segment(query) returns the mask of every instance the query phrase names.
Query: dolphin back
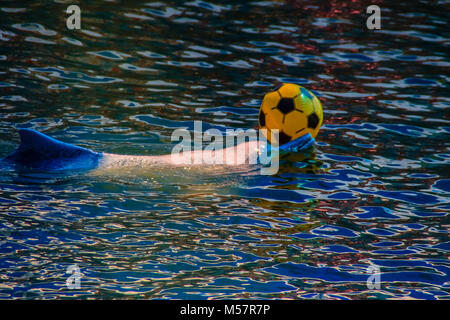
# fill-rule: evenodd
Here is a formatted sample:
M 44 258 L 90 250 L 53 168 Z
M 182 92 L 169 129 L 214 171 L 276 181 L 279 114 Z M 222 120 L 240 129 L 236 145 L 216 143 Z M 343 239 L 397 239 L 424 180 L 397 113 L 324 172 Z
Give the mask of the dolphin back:
M 4 160 L 20 167 L 45 170 L 59 170 L 82 169 L 92 169 L 98 166 L 99 161 L 102 157 L 101 153 L 94 152 L 88 149 L 76 146 L 56 140 L 44 134 L 32 129 L 19 129 L 19 133 L 21 141 L 19 147 L 11 154 L 7 156 Z

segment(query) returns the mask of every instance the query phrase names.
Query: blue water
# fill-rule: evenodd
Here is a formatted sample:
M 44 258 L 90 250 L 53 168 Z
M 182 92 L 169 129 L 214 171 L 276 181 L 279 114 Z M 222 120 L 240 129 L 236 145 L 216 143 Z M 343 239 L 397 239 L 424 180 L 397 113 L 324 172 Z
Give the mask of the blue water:
M 450 299 L 449 253 L 450 125 L 448 10 L 444 10 L 446 1 L 393 4 L 379 1 L 382 12 L 382 30 L 366 29 L 366 5 L 359 2 L 263 1 L 217 3 L 201 1 L 179 2 L 81 2 L 82 30 L 67 30 L 65 21 L 67 4 L 7 1 L 0 4 L 0 157 L 12 152 L 19 142 L 17 128 L 33 128 L 63 141 L 104 152 L 127 154 L 163 154 L 171 151 L 170 137 L 174 129 L 190 127 L 196 119 L 213 128 L 254 128 L 262 96 L 277 82 L 294 82 L 313 90 L 323 103 L 325 119 L 314 150 L 307 154 L 292 154 L 283 158 L 278 175 L 262 176 L 255 171 L 135 170 L 94 174 L 79 173 L 19 172 L 3 166 L 0 171 L 0 298 L 52 299 L 59 298 L 214 299 L 232 298 L 305 299 Z M 82 275 L 79 289 L 68 289 L 66 268 L 77 264 Z M 380 288 L 367 286 L 371 267 L 379 269 Z

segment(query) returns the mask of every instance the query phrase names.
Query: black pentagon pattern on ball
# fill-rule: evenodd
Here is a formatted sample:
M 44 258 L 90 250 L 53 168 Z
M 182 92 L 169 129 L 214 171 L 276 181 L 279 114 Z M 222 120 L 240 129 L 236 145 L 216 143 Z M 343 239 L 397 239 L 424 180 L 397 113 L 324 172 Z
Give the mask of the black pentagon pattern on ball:
M 280 132 L 279 133 L 279 144 L 280 146 L 290 141 L 291 141 L 292 138 L 288 135 L 282 131 Z
M 307 121 L 308 119 L 308 128 L 315 129 L 318 125 L 320 120 L 316 113 L 312 113 L 312 114 L 308 116 Z
M 263 111 L 261 110 L 259 114 L 259 123 L 261 127 L 264 127 L 266 124 L 265 115 Z
M 294 110 L 295 108 L 294 100 L 290 98 L 282 98 L 278 104 L 277 107 L 283 114 L 286 114 Z

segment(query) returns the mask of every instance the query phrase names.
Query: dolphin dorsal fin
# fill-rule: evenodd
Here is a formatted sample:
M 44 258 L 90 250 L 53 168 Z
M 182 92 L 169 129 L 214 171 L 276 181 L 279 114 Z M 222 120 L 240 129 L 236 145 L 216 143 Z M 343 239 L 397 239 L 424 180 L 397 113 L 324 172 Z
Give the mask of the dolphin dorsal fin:
M 35 130 L 34 129 L 19 129 L 19 133 L 21 141 L 17 150 L 4 159 L 22 166 L 41 169 L 57 170 L 66 169 L 81 169 L 95 167 L 102 154 L 80 147 L 67 143 L 59 141 Z

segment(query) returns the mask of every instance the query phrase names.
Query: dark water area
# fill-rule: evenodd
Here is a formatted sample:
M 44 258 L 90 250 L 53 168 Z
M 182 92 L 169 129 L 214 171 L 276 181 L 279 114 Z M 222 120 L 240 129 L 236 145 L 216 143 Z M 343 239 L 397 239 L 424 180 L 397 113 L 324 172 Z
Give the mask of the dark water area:
M 203 1 L 81 1 L 81 30 L 67 30 L 66 23 L 68 2 L 2 1 L 0 7 L 0 158 L 12 152 L 19 143 L 18 128 L 33 128 L 60 140 L 102 152 L 147 155 L 168 153 L 173 145 L 170 138 L 174 128 L 191 128 L 195 119 L 212 128 L 255 128 L 262 97 L 278 82 L 292 82 L 314 90 L 324 107 L 324 123 L 313 152 L 284 157 L 277 175 L 263 176 L 248 171 L 240 172 L 181 170 L 151 170 L 94 174 L 72 173 L 19 172 L 7 167 L 0 168 L 0 298 L 51 299 L 55 298 L 216 299 L 450 299 L 449 222 L 450 160 L 449 29 L 449 1 L 390 2 L 262 1 L 216 3 Z M 381 30 L 367 30 L 367 5 L 376 3 L 381 9 Z M 66 287 L 68 266 L 77 265 L 82 275 L 79 290 Z M 370 270 L 379 270 L 380 287 L 367 286 Z

